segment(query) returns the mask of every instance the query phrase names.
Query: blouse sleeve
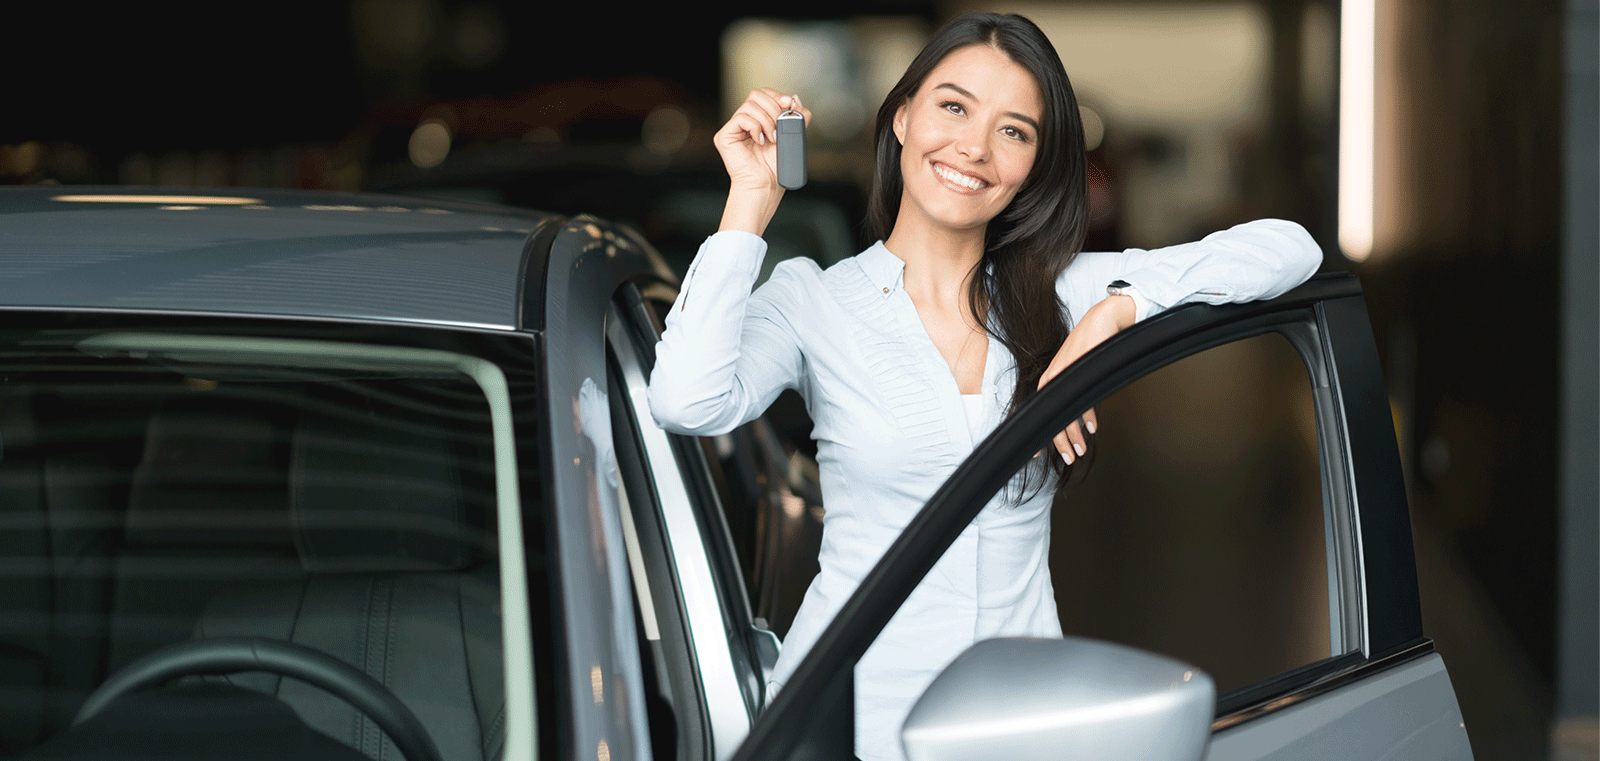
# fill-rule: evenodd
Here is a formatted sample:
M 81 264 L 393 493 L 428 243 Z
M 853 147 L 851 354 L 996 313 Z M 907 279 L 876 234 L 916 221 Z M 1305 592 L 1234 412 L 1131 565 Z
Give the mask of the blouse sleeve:
M 1120 252 L 1085 252 L 1078 255 L 1057 280 L 1057 291 L 1069 313 L 1069 322 L 1075 323 L 1088 309 L 1106 297 L 1106 287 L 1114 280 L 1126 281 L 1148 302 L 1139 319 L 1178 305 L 1194 302 L 1217 304 L 1267 299 L 1280 295 L 1308 279 L 1322 263 L 1322 251 L 1306 230 L 1295 222 L 1265 218 L 1216 232 L 1198 241 L 1150 250 L 1130 249 Z
M 665 319 L 665 331 L 656 348 L 656 363 L 650 378 L 648 393 L 649 408 L 658 426 L 671 432 L 694 435 L 718 435 L 729 431 L 761 414 L 785 388 L 798 388 L 803 362 L 798 337 L 779 302 L 791 291 L 782 267 L 754 294 L 750 293 L 766 252 L 766 243 L 758 236 L 740 230 L 715 233 L 703 243 L 689 269 L 676 302 Z

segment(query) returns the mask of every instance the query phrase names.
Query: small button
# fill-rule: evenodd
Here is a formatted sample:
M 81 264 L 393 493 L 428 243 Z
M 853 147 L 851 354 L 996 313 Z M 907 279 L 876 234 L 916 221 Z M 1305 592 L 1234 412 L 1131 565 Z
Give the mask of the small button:
M 882 290 L 885 294 L 889 293 L 890 289 L 888 287 L 884 287 Z

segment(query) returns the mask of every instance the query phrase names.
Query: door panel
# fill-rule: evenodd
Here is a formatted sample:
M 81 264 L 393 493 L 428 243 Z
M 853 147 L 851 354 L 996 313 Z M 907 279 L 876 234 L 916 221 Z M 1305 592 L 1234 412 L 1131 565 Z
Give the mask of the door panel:
M 1207 761 L 1350 761 L 1430 759 L 1473 759 L 1456 697 L 1442 658 L 1431 652 L 1354 683 L 1214 734 L 1206 757 Z

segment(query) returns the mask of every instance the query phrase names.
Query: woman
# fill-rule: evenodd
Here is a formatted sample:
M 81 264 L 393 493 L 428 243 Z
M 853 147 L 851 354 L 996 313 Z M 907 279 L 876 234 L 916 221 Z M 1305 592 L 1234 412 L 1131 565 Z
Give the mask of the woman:
M 770 687 L 781 685 L 855 587 L 930 495 L 1000 419 L 1091 347 L 1156 310 L 1191 301 L 1244 301 L 1274 296 L 1305 280 L 1321 262 L 1320 250 L 1300 226 L 1277 220 L 1258 221 L 1164 250 L 1079 255 L 1087 217 L 1084 143 L 1075 99 L 1057 54 L 1040 30 L 1023 17 L 976 14 L 952 20 L 922 51 L 878 111 L 871 220 L 884 240 L 823 272 L 808 258 L 781 262 L 758 292 L 750 292 L 766 250 L 761 235 L 784 193 L 775 180 L 775 119 L 789 107 L 811 116 L 796 97 L 765 89 L 753 91 L 714 139 L 732 181 L 720 227 L 700 249 L 667 320 L 648 394 L 653 416 L 667 430 L 694 435 L 721 434 L 759 415 L 787 387 L 800 391 L 814 420 L 826 513 L 820 567 L 789 632 Z M 898 731 L 912 703 L 937 673 L 973 641 L 998 636 L 1061 636 L 1047 566 L 1050 507 L 1054 491 L 1085 452 L 1096 423 L 1089 414 L 1054 439 L 1060 457 L 1042 457 L 978 516 L 912 594 L 856 667 L 857 754 L 866 761 L 901 758 Z

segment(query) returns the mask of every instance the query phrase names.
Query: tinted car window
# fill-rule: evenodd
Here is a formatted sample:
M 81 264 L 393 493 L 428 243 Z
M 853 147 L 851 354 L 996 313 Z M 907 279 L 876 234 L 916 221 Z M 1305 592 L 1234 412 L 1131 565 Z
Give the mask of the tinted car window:
M 420 719 L 445 759 L 483 759 L 498 755 L 505 733 L 494 457 L 489 406 L 471 380 L 445 372 L 365 367 L 319 369 L 269 362 L 205 361 L 141 351 L 103 351 L 92 346 L 95 335 L 57 332 L 0 335 L 0 568 L 0 742 L 8 754 L 45 742 L 67 743 L 81 730 L 65 732 L 86 696 L 120 668 L 165 646 L 218 637 L 257 637 L 291 641 L 353 665 L 386 686 Z M 371 720 L 331 694 L 265 672 L 218 677 L 220 687 L 273 695 L 306 725 L 376 759 L 399 752 Z M 183 715 L 150 730 L 176 739 L 205 716 Z
M 1280 334 L 1269 333 L 1207 350 L 1155 371 L 1116 392 L 1096 406 L 1099 423 L 1093 465 L 1085 479 L 1062 490 L 1053 509 L 1052 574 L 1064 633 L 1125 643 L 1178 657 L 1208 670 L 1222 693 L 1331 656 L 1330 621 L 1323 501 L 1311 383 L 1299 354 Z
M 696 661 L 679 587 L 675 580 L 673 547 L 663 522 L 654 486 L 662 478 L 670 478 L 672 474 L 654 474 L 625 387 L 614 359 L 610 368 L 608 392 L 618 470 L 619 509 L 633 585 L 647 717 L 653 754 L 665 758 L 695 758 L 704 755 L 708 742 L 703 694 L 695 672 Z

